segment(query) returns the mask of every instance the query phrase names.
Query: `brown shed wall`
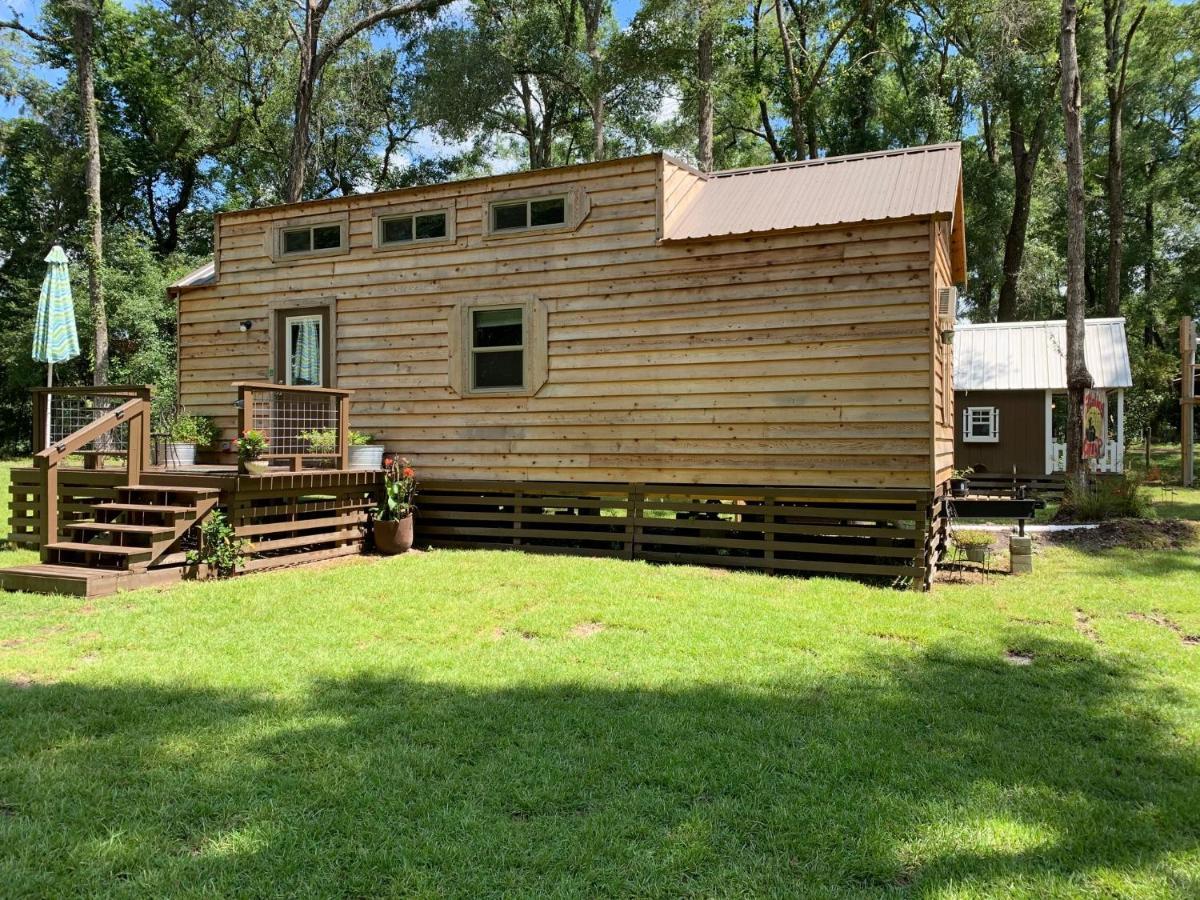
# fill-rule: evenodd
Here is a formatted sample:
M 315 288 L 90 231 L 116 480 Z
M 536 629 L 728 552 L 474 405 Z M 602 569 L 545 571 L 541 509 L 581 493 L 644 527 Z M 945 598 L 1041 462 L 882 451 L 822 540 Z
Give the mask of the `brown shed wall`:
M 957 410 L 955 428 L 955 467 L 961 469 L 971 467 L 977 471 L 995 474 L 1012 474 L 1014 464 L 1019 475 L 1040 476 L 1045 475 L 1045 395 L 1043 391 L 960 391 L 955 394 Z M 992 406 L 999 409 L 999 441 L 995 443 L 967 443 L 962 440 L 962 415 L 967 407 Z

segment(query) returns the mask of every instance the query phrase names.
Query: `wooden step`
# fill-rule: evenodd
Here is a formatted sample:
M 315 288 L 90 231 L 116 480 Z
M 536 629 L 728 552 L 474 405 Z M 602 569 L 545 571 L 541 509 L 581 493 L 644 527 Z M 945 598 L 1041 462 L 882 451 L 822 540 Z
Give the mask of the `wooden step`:
M 117 558 L 126 564 L 131 563 L 148 561 L 152 556 L 152 548 L 127 547 L 93 543 L 66 541 L 59 541 L 47 545 L 47 549 L 56 553 L 88 553 Z
M 218 496 L 220 491 L 215 489 L 207 488 L 180 486 L 125 485 L 115 487 L 119 493 L 135 495 L 144 494 L 172 494 L 184 497 L 188 497 L 200 500 Z
M 138 504 L 114 502 L 104 502 L 91 505 L 93 509 L 121 512 L 154 513 L 173 516 L 171 518 L 178 518 L 190 513 L 195 514 L 196 508 L 192 506 L 181 506 Z
M 77 521 L 64 524 L 64 530 L 97 533 L 107 533 L 146 536 L 152 543 L 156 538 L 162 539 L 174 536 L 174 528 L 169 525 L 138 525 L 122 523 L 109 523 L 93 521 Z
M 185 570 L 179 566 L 142 572 L 132 572 L 125 570 L 100 569 L 49 563 L 43 563 L 0 569 L 0 590 L 85 597 L 102 597 L 118 591 L 176 583 L 184 577 Z

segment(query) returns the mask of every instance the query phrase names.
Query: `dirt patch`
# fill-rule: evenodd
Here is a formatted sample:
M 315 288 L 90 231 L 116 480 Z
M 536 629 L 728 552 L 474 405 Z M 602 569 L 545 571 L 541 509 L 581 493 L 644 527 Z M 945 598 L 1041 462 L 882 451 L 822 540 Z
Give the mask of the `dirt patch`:
M 889 642 L 902 644 L 911 647 L 916 648 L 921 646 L 920 642 L 915 638 L 908 636 L 892 633 L 872 633 L 872 636 L 878 639 Z
M 25 638 L 11 638 L 0 642 L 0 649 L 15 649 L 20 647 L 27 642 Z
M 1013 666 L 1029 666 L 1033 664 L 1034 658 L 1032 652 L 1012 649 L 1005 650 L 1003 657 L 1004 661 Z
M 605 630 L 606 626 L 602 623 L 598 622 L 585 622 L 574 625 L 568 632 L 568 636 L 574 638 L 586 638 L 591 637 Z
M 1185 645 L 1192 646 L 1200 646 L 1200 634 L 1188 633 L 1176 622 L 1158 611 L 1153 611 L 1149 614 L 1134 612 L 1128 613 L 1128 617 L 1136 621 L 1147 622 L 1172 631 L 1177 634 Z
M 529 631 L 523 631 L 511 632 L 502 627 L 498 626 L 491 631 L 491 637 L 495 640 L 500 640 L 505 638 L 512 634 L 519 636 L 522 640 L 531 641 L 536 640 L 538 636 L 534 633 Z
M 1075 613 L 1074 622 L 1076 630 L 1085 637 L 1097 644 L 1102 644 L 1103 642 L 1093 626 L 1091 617 L 1080 608 L 1076 608 Z
M 1189 521 L 1178 519 L 1119 519 L 1099 524 L 1096 528 L 1042 533 L 1037 536 L 1038 540 L 1046 543 L 1067 546 L 1089 551 L 1099 551 L 1118 548 L 1149 550 L 1172 550 L 1185 549 L 1195 543 L 1197 536 L 1195 525 Z

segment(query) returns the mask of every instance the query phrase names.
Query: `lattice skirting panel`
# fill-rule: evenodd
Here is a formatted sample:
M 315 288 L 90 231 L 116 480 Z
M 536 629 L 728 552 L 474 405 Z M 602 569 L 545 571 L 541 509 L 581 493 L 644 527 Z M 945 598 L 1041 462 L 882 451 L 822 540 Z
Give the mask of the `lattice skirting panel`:
M 417 546 L 506 549 L 757 569 L 778 573 L 842 575 L 928 588 L 945 539 L 941 508 L 928 491 L 668 485 L 441 481 L 421 483 L 416 522 Z

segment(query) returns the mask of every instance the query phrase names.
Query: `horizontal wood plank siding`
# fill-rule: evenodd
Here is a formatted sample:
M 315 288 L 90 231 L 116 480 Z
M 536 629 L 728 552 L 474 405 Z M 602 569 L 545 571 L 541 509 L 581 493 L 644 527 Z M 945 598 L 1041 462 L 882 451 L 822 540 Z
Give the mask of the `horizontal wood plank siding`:
M 935 470 L 930 422 L 933 407 L 931 281 L 946 263 L 932 248 L 929 221 L 882 223 L 675 245 L 657 243 L 662 214 L 696 176 L 655 155 L 581 167 L 441 185 L 403 193 L 402 200 L 446 205 L 456 217 L 454 242 L 393 255 L 372 252 L 372 213 L 401 199 L 390 193 L 220 216 L 220 283 L 180 293 L 180 391 L 189 413 L 215 416 L 228 439 L 235 428 L 233 380 L 274 379 L 268 337 L 270 311 L 281 303 L 336 301 L 338 387 L 354 389 L 352 424 L 411 458 L 426 479 L 476 478 L 695 484 L 733 479 L 746 484 L 932 488 Z M 456 302 L 533 296 L 545 302 L 548 313 L 548 378 L 536 395 L 527 397 L 461 397 L 451 389 L 448 320 Z M 489 193 L 558 184 L 583 186 L 591 212 L 576 232 L 482 239 Z M 275 263 L 264 253 L 266 230 L 291 216 L 311 217 L 322 211 L 349 214 L 349 254 Z M 949 452 L 938 454 L 936 472 L 947 471 Z

